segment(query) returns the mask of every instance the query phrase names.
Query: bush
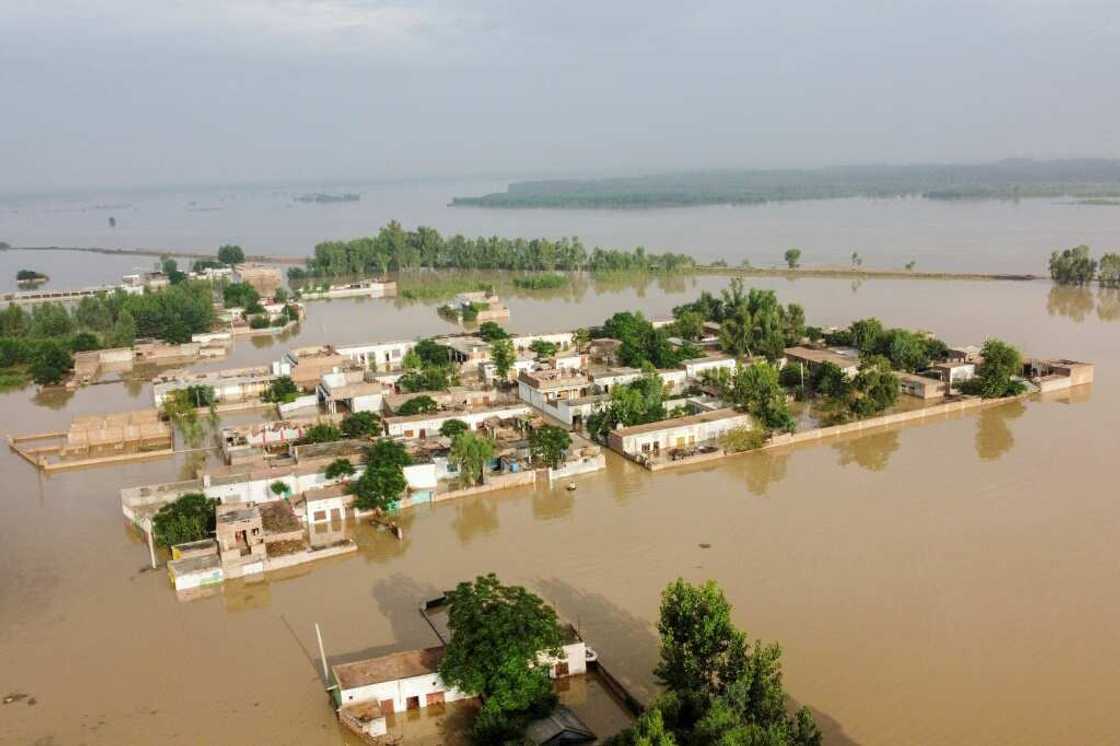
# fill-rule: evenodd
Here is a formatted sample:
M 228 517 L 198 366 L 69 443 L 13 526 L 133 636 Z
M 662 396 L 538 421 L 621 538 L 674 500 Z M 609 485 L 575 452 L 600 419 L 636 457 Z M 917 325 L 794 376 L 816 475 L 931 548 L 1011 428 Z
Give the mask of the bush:
M 162 507 L 152 519 L 153 540 L 164 546 L 172 546 L 177 544 L 205 539 L 215 530 L 215 509 L 219 502 L 200 493 L 189 493 Z
M 405 402 L 397 409 L 396 414 L 400 416 L 404 416 L 433 413 L 438 410 L 438 404 L 430 396 L 423 395 L 412 398 Z
M 299 390 L 292 379 L 288 376 L 282 376 L 272 381 L 268 390 L 267 389 L 261 396 L 262 401 L 276 403 L 289 403 L 295 400 L 298 396 Z
M 346 416 L 341 422 L 341 432 L 348 438 L 355 438 L 372 437 L 380 433 L 382 428 L 380 418 L 372 412 L 357 412 Z
M 39 385 L 54 385 L 60 383 L 68 372 L 73 368 L 73 359 L 71 353 L 58 341 L 51 339 L 42 342 L 32 358 L 30 371 L 33 380 Z
M 736 453 L 760 448 L 766 442 L 766 433 L 761 429 L 741 426 L 728 430 L 720 439 L 720 444 L 728 453 Z

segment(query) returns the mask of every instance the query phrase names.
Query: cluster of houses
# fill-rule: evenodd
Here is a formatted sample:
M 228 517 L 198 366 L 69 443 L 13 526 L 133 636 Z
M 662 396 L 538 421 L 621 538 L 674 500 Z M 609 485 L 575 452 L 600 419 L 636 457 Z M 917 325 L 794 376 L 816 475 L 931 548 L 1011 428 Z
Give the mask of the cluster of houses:
M 324 285 L 320 286 L 310 285 L 303 287 L 297 291 L 300 300 L 322 300 L 355 297 L 366 297 L 370 298 L 393 297 L 397 295 L 397 284 L 392 281 L 380 279 L 367 279 L 348 283 Z
M 481 323 L 487 321 L 501 321 L 510 318 L 510 311 L 507 305 L 496 295 L 489 291 L 476 291 L 457 294 L 451 301 L 439 308 L 442 313 L 453 316 L 461 320 Z

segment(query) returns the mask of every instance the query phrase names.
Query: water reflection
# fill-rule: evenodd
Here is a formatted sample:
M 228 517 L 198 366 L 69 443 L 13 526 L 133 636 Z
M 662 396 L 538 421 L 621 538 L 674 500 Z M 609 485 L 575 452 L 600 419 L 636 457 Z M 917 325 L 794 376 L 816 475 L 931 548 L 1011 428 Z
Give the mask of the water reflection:
M 567 490 L 558 483 L 555 487 L 545 489 L 539 488 L 534 492 L 532 499 L 532 510 L 535 518 L 546 520 L 552 520 L 566 517 L 571 513 L 575 503 L 574 491 Z
M 788 451 L 776 452 L 768 450 L 748 454 L 737 461 L 743 464 L 745 480 L 749 491 L 754 495 L 765 496 L 771 486 L 785 479 L 787 475 L 787 468 L 790 455 Z
M 1097 299 L 1097 312 L 1098 318 L 1102 321 L 1115 321 L 1120 320 L 1120 288 L 1102 288 L 1098 290 Z
M 1102 321 L 1120 321 L 1120 288 L 1099 288 L 1095 290 L 1089 287 L 1054 285 L 1050 290 L 1047 297 L 1047 311 L 1052 316 L 1062 316 L 1079 323 L 1084 322 L 1095 309 L 1098 319 Z
M 76 392 L 59 387 L 42 388 L 32 397 L 32 401 L 37 405 L 53 410 L 60 410 L 67 406 L 67 405 L 74 396 Z
M 1018 418 L 1025 412 L 1025 405 L 1018 400 L 1004 405 L 986 408 L 978 415 L 975 442 L 976 453 L 983 460 L 997 460 L 1010 451 L 1014 445 L 1016 439 L 1007 423 Z
M 898 430 L 884 430 L 879 432 L 837 442 L 832 447 L 839 453 L 839 465 L 846 466 L 853 463 L 863 468 L 873 471 L 881 471 L 888 465 L 890 457 L 899 448 L 900 442 Z
M 456 515 L 452 522 L 453 528 L 460 541 L 464 544 L 469 544 L 473 539 L 490 534 L 496 531 L 499 525 L 498 510 L 495 500 L 479 497 L 461 499 L 455 507 Z

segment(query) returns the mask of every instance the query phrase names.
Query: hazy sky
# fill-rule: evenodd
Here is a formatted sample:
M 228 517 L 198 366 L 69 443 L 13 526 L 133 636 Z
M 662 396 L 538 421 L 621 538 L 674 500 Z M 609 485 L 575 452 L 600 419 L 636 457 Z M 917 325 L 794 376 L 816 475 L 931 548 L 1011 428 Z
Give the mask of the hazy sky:
M 346 0 L 0 0 L 0 190 L 13 191 L 78 187 L 474 175 L 566 175 L 640 173 L 674 168 L 807 166 L 859 162 L 970 161 L 1009 157 L 1120 156 L 1120 4 L 1113 0 L 986 0 L 785 2 L 644 0 L 398 3 Z

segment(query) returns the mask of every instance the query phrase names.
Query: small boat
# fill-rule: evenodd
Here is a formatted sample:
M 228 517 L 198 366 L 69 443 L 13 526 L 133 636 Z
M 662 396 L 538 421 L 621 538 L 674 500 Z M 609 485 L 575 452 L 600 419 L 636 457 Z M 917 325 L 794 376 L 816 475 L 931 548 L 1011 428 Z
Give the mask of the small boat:
M 576 488 L 576 484 L 573 482 L 569 482 L 566 488 L 569 491 L 574 491 Z

